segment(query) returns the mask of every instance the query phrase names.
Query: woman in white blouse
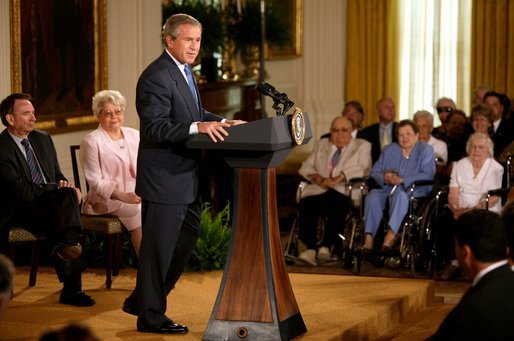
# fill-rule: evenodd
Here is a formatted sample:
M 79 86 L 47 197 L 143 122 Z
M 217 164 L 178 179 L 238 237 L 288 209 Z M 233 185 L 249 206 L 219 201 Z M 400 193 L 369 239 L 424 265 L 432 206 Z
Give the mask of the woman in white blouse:
M 439 242 L 442 259 L 449 262 L 441 275 L 442 279 L 453 279 L 460 273 L 453 249 L 452 227 L 456 220 L 464 213 L 476 209 L 486 209 L 486 193 L 491 190 L 500 188 L 502 184 L 503 167 L 493 158 L 494 152 L 494 145 L 489 136 L 483 133 L 477 132 L 470 136 L 466 145 L 467 156 L 454 163 L 451 175 L 448 197 L 448 211 L 444 211 L 440 217 Z M 501 209 L 501 201 L 499 196 L 491 196 L 489 200 L 488 209 L 498 213 Z
M 489 136 L 483 133 L 474 133 L 469 138 L 467 142 L 466 149 L 468 156 L 456 162 L 452 170 L 448 199 L 449 203 L 449 207 L 455 220 L 462 214 L 470 210 L 477 208 L 485 208 L 485 198 L 487 191 L 500 188 L 502 184 L 503 167 L 493 158 L 493 143 Z M 491 196 L 489 203 L 489 210 L 499 212 L 501 208 L 500 196 Z

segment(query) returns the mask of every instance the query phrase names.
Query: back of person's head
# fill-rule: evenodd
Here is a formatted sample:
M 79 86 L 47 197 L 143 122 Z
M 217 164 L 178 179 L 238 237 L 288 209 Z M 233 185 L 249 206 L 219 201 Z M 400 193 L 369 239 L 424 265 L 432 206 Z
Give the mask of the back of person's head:
M 100 341 L 93 333 L 89 327 L 73 323 L 72 323 L 58 330 L 49 331 L 43 334 L 39 339 L 41 341 Z
M 31 100 L 31 96 L 29 94 L 21 93 L 13 93 L 5 98 L 0 104 L 0 117 L 3 124 L 7 127 L 9 126 L 6 116 L 10 114 L 12 115 L 14 112 L 14 105 L 16 100 Z
M 13 288 L 14 271 L 14 267 L 11 261 L 4 255 L 0 253 L 0 297 L 7 296 L 10 298 L 11 292 Z
M 514 261 L 514 201 L 510 201 L 502 208 L 502 217 L 505 227 L 507 235 L 509 250 L 509 257 Z
M 4 255 L 0 253 L 0 320 L 7 309 L 11 299 L 13 287 L 14 275 L 14 267 L 11 261 Z
M 459 246 L 467 245 L 471 249 L 476 260 L 483 263 L 494 262 L 506 259 L 507 255 L 507 236 L 502 218 L 497 214 L 488 210 L 476 209 L 465 213 L 458 219 L 454 229 L 454 235 Z

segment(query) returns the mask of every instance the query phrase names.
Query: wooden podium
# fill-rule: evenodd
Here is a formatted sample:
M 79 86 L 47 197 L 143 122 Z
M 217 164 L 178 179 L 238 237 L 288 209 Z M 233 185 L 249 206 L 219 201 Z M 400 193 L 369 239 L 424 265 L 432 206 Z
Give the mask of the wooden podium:
M 197 134 L 188 143 L 189 148 L 221 149 L 222 156 L 235 173 L 235 180 L 234 210 L 232 220 L 232 237 L 226 265 L 218 294 L 203 340 L 287 340 L 302 334 L 307 331 L 295 299 L 283 257 L 277 214 L 275 168 L 283 161 L 295 144 L 292 133 L 291 115 L 268 118 L 229 128 L 229 135 L 224 142 L 212 143 L 206 134 Z M 312 136 L 308 114 L 303 114 L 305 118 L 305 137 L 302 143 L 307 143 Z

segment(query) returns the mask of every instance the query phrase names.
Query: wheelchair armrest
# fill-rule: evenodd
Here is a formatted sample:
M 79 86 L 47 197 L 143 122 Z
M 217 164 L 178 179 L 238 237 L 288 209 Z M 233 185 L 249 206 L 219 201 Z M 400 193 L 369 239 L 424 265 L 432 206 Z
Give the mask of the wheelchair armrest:
M 303 190 L 304 190 L 305 186 L 306 186 L 312 182 L 305 180 L 303 180 L 299 182 L 296 193 L 296 199 L 295 197 L 296 203 L 299 203 L 301 199 Z
M 346 182 L 349 184 L 356 185 L 354 184 L 365 183 L 369 180 L 369 177 L 355 177 L 350 179 Z
M 501 196 L 501 195 L 509 192 L 511 188 L 509 187 L 505 187 L 503 188 L 499 188 L 491 190 L 490 189 L 487 193 L 487 198 L 491 197 L 492 196 Z
M 434 181 L 432 180 L 416 180 L 418 181 L 414 181 L 409 187 L 413 188 L 417 187 L 424 186 L 434 185 Z

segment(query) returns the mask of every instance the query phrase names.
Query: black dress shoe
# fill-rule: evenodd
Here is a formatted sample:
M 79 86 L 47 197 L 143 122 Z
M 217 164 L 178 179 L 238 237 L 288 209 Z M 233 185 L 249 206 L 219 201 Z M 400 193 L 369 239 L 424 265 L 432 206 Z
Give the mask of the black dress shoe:
M 183 334 L 188 333 L 188 328 L 184 325 L 180 325 L 170 319 L 161 325 L 156 327 L 148 326 L 138 323 L 137 330 L 141 332 L 151 333 L 168 334 Z
M 125 299 L 122 310 L 124 312 L 131 315 L 138 316 L 139 314 L 138 308 L 135 305 L 128 297 L 127 299 Z
M 86 294 L 81 290 L 75 292 L 71 292 L 65 289 L 64 288 L 61 292 L 59 300 L 60 303 L 73 305 L 74 306 L 85 307 L 94 305 L 96 302 L 90 296 Z

